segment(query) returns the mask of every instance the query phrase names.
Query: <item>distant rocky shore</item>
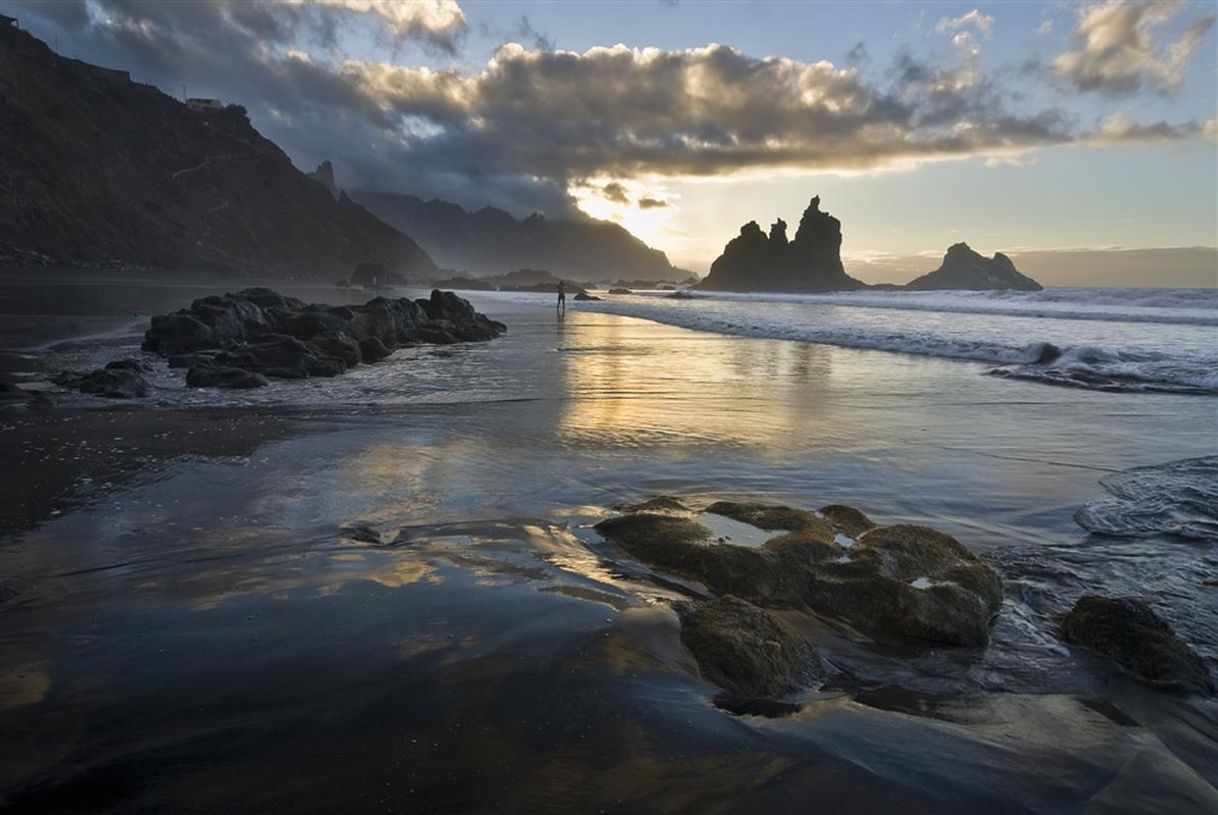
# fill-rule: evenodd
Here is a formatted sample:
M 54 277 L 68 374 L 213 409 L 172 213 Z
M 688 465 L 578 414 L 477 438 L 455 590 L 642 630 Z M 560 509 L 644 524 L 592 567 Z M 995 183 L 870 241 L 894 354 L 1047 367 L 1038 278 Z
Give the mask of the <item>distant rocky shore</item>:
M 488 341 L 505 332 L 507 327 L 476 312 L 470 303 L 454 294 L 434 289 L 429 298 L 416 299 L 379 297 L 357 306 L 310 305 L 264 288 L 255 288 L 194 301 L 189 309 L 153 317 L 142 347 L 168 358 L 170 367 L 187 368 L 188 385 L 244 388 L 265 385 L 270 378 L 291 379 L 338 375 L 359 364 L 376 362 L 388 356 L 396 348 L 407 345 Z

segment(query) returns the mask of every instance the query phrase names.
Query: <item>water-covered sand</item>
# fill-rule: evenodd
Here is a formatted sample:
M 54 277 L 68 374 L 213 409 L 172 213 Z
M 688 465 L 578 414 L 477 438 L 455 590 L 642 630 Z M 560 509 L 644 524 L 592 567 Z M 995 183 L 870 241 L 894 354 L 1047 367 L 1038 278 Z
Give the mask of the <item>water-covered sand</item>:
M 545 298 L 470 296 L 476 305 L 511 328 L 492 344 L 411 349 L 336 379 L 281 383 L 244 394 L 189 392 L 169 370 L 153 375 L 154 393 L 141 407 L 66 396 L 56 411 L 0 413 L 6 480 L 0 550 L 0 800 L 18 811 L 694 811 L 1213 812 L 1218 803 L 1218 701 L 1149 689 L 1055 638 L 1055 617 L 1084 592 L 1143 597 L 1218 669 L 1218 573 L 1211 464 L 1156 466 L 1213 454 L 1218 400 L 1205 396 L 1060 388 L 986 374 L 994 365 L 773 339 L 727 336 L 572 308 L 560 323 Z M 827 683 L 794 695 L 801 711 L 782 719 L 730 715 L 710 703 L 717 689 L 699 680 L 666 604 L 686 590 L 606 545 L 591 528 L 618 503 L 659 494 L 679 494 L 696 502 L 741 495 L 812 508 L 834 501 L 857 505 L 878 521 L 924 523 L 955 535 L 1000 570 L 1007 593 L 987 650 L 878 646 L 830 621 L 789 612 L 833 667 Z M 125 356 L 133 340 L 123 330 L 28 360 L 28 367 Z M 1162 522 L 1187 518 L 1191 535 L 1127 510 L 1129 493 L 1153 495 Z

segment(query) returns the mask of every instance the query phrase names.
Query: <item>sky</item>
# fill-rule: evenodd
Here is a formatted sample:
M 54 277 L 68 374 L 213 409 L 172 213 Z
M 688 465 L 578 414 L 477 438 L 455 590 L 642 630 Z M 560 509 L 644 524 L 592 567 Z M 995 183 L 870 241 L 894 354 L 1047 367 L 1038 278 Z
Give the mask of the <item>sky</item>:
M 683 267 L 702 273 L 745 221 L 796 223 L 812 195 L 843 222 L 843 258 L 868 282 L 900 281 L 933 268 L 948 245 L 963 239 L 982 252 L 1034 253 L 1067 249 L 1076 266 L 1056 283 L 1116 283 L 1097 251 L 1218 245 L 1218 75 L 1214 2 L 689 2 L 565 2 L 346 0 L 140 2 L 136 0 L 0 0 L 0 9 L 67 55 L 127 70 L 175 95 L 207 96 L 246 105 L 253 123 L 307 171 L 324 159 L 333 160 L 339 185 L 440 197 L 472 208 L 495 205 L 515 213 L 614 219 Z M 1147 285 L 1218 285 L 1217 254 L 1189 250 L 1174 258 L 1159 252 Z

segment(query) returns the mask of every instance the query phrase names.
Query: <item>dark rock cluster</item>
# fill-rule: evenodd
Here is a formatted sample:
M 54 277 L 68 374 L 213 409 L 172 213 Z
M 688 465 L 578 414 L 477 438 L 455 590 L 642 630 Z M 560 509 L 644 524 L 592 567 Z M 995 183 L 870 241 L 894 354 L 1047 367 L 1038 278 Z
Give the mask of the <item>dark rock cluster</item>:
M 820 198 L 816 196 L 805 211 L 793 241 L 787 238 L 787 225 L 781 218 L 772 224 L 768 236 L 754 220 L 741 227 L 740 235 L 729 242 L 711 267 L 708 275 L 696 288 L 707 290 L 732 291 L 809 292 L 862 289 L 864 284 L 846 274 L 840 256 L 842 237 L 840 220 L 820 210 Z
M 621 513 L 595 525 L 605 539 L 639 561 L 683 580 L 694 581 L 710 595 L 673 604 L 682 624 L 682 643 L 695 659 L 704 678 L 726 691 L 715 703 L 732 712 L 783 715 L 792 705 L 775 699 L 823 674 L 825 664 L 804 636 L 775 613 L 781 609 L 810 610 L 885 642 L 918 641 L 960 646 L 986 646 L 990 625 L 1002 605 L 1003 587 L 997 572 L 953 537 L 929 528 L 909 525 L 878 526 L 859 510 L 843 505 L 829 505 L 815 511 L 758 502 L 720 501 L 696 510 L 675 497 L 663 496 L 615 508 Z M 1187 692 L 1213 693 L 1216 685 L 1204 661 L 1144 601 L 1084 595 L 1061 621 L 1059 634 L 1064 641 L 1109 658 L 1143 684 Z M 739 545 L 715 534 L 711 515 L 724 517 L 775 534 L 759 545 Z
M 268 380 L 335 376 L 356 365 L 378 361 L 398 347 L 421 344 L 443 344 L 490 340 L 505 332 L 507 327 L 476 312 L 469 302 L 452 293 L 434 290 L 430 297 L 415 300 L 379 297 L 359 306 L 334 306 L 307 304 L 263 287 L 195 300 L 188 309 L 153 317 L 142 348 L 168 358 L 171 367 L 188 367 L 187 384 L 198 387 L 252 388 L 268 384 Z

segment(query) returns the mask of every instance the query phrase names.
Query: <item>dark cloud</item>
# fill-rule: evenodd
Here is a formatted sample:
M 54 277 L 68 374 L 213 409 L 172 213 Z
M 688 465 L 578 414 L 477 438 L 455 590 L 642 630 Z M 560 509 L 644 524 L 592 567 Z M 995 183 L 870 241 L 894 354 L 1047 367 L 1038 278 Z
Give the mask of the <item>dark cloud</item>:
M 601 190 L 602 197 L 612 202 L 622 204 L 628 204 L 629 200 L 623 185 L 617 182 L 612 182 L 605 185 Z
M 667 201 L 649 197 L 643 197 L 638 200 L 637 204 L 640 209 L 644 209 L 665 208 L 669 206 Z
M 542 32 L 534 28 L 528 15 L 522 15 L 513 28 L 506 28 L 498 26 L 493 26 L 485 22 L 479 22 L 478 31 L 481 37 L 500 42 L 515 42 L 524 44 L 534 49 L 547 51 L 555 49 L 555 40 L 550 34 Z

